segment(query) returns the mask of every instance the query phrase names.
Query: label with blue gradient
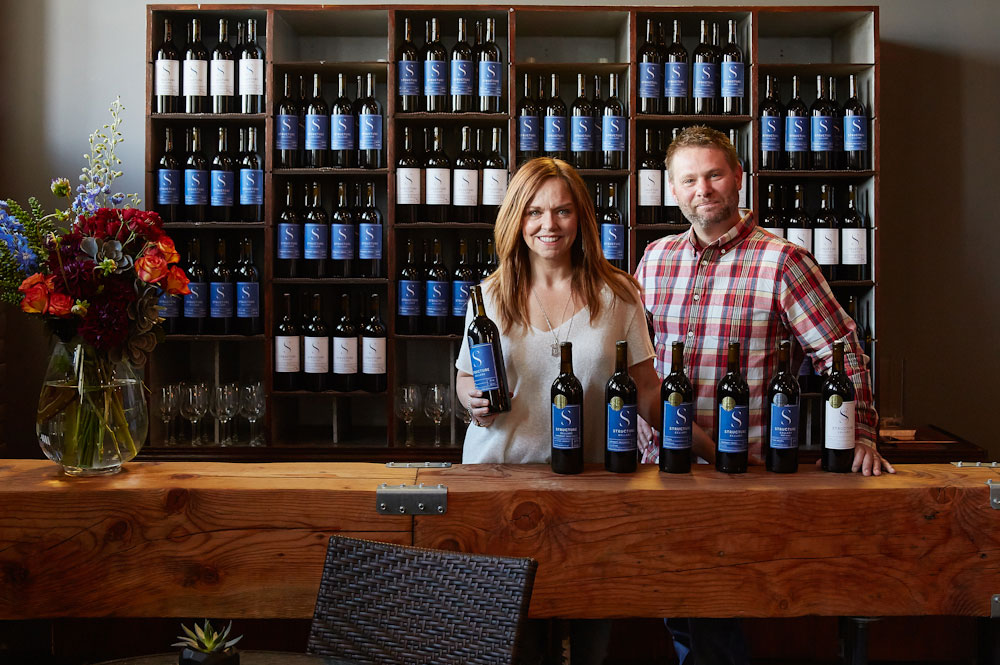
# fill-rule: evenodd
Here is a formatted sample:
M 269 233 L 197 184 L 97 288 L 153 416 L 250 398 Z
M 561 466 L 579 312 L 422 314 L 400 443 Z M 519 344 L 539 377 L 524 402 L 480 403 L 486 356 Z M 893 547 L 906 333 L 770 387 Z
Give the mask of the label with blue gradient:
M 637 449 L 637 405 L 621 405 L 619 409 L 615 409 L 615 404 L 610 403 L 606 405 L 607 417 L 606 449 L 611 452 L 630 452 L 634 453 Z
M 237 318 L 258 318 L 260 309 L 259 304 L 259 282 L 237 282 L 236 287 L 237 300 L 236 307 L 236 314 Z
M 382 227 L 380 224 L 362 223 L 359 228 L 359 258 L 367 260 L 378 259 L 382 259 Z
M 423 314 L 422 305 L 422 297 L 423 283 L 419 281 L 409 280 L 401 280 L 398 284 L 399 288 L 398 299 L 398 313 L 403 316 L 419 316 Z
M 561 116 L 546 116 L 544 119 L 544 150 L 547 152 L 561 152 L 566 150 L 567 143 L 566 130 L 566 118 Z
M 582 446 L 581 405 L 566 405 L 560 408 L 554 402 L 551 407 L 552 427 L 552 447 L 561 450 L 570 450 L 577 449 Z M 557 394 L 557 399 L 562 396 Z
M 479 96 L 484 97 L 500 97 L 502 88 L 502 63 L 494 61 L 481 61 L 479 64 L 479 73 L 478 80 Z
M 811 148 L 813 152 L 822 151 L 830 151 L 834 150 L 834 137 L 833 128 L 835 120 L 832 116 L 811 116 Z
M 448 86 L 447 73 L 448 63 L 444 61 L 424 61 L 424 94 L 427 96 L 443 96 L 448 94 Z
M 282 223 L 278 225 L 278 243 L 277 254 L 279 259 L 298 259 L 303 257 L 302 248 L 302 225 L 297 224 Z
M 782 144 L 784 139 L 785 120 L 784 116 L 765 116 L 760 118 L 761 136 L 761 150 L 767 152 L 780 152 L 783 148 Z
M 493 350 L 492 344 L 488 343 L 470 344 L 470 357 L 475 388 L 480 391 L 498 390 L 500 386 L 499 376 L 496 367 L 496 362 Z
M 207 170 L 186 169 L 184 173 L 184 201 L 185 205 L 207 205 L 209 201 L 209 174 Z
M 184 317 L 189 318 L 203 318 L 207 316 L 209 304 L 208 299 L 208 284 L 201 282 L 189 282 L 188 286 L 190 293 L 184 296 L 183 311 Z
M 602 130 L 601 145 L 603 151 L 625 151 L 625 136 L 627 125 L 627 119 L 621 116 L 612 116 L 606 115 L 602 117 Z
M 234 308 L 234 285 L 230 282 L 210 282 L 210 318 L 228 318 L 233 316 Z
M 263 205 L 263 171 L 259 169 L 240 169 L 240 192 L 239 199 L 241 205 Z
M 843 120 L 843 134 L 844 142 L 843 149 L 846 151 L 862 151 L 867 149 L 868 143 L 868 122 L 865 116 L 858 115 L 854 116 L 845 116 Z
M 658 98 L 660 94 L 662 82 L 662 69 L 659 63 L 643 62 L 638 63 L 638 88 L 640 98 Z
M 334 114 L 330 116 L 331 134 L 331 149 L 339 151 L 344 150 L 351 150 L 355 149 L 355 117 L 351 114 Z
M 434 281 L 427 281 L 425 288 L 425 312 L 427 316 L 437 317 L 442 316 L 448 316 L 450 312 L 450 286 L 449 282 Z
M 294 150 L 298 149 L 298 117 L 294 115 L 281 114 L 276 116 L 275 128 L 276 130 L 276 148 L 279 150 Z
M 465 60 L 450 60 L 450 86 L 452 95 L 474 95 L 473 83 L 474 62 Z
M 624 259 L 625 249 L 625 236 L 624 225 L 618 224 L 601 224 L 601 237 L 602 249 L 604 256 L 607 260 L 620 260 Z
M 733 405 L 728 409 L 724 399 L 722 404 L 718 405 L 718 416 L 719 430 L 717 434 L 719 451 L 727 453 L 740 453 L 748 451 L 748 438 L 749 410 L 747 406 Z
M 785 128 L 785 150 L 788 152 L 807 152 L 810 148 L 810 118 L 802 116 L 786 117 Z
M 210 191 L 210 205 L 218 207 L 232 206 L 234 202 L 234 185 L 235 177 L 233 171 L 221 170 L 212 170 L 210 173 L 211 182 Z
M 466 312 L 470 295 L 470 289 L 473 283 L 468 281 L 452 281 L 452 316 L 459 317 L 464 317 Z
M 160 309 L 160 316 L 163 318 L 178 318 L 181 314 L 181 298 L 177 296 L 168 294 L 166 291 L 161 291 L 157 304 Z
M 326 259 L 329 246 L 329 227 L 324 224 L 312 224 L 306 223 L 304 227 L 305 238 L 304 243 L 304 257 L 307 259 Z
M 744 63 L 740 62 L 723 62 L 720 69 L 721 75 L 721 96 L 727 98 L 740 98 L 744 97 L 745 91 L 745 81 L 744 76 L 745 72 Z
M 769 437 L 770 447 L 774 449 L 793 449 L 798 447 L 799 404 L 787 404 L 788 398 L 782 393 L 777 393 L 773 401 L 770 405 L 770 433 Z
M 364 114 L 359 116 L 358 120 L 359 128 L 359 148 L 362 150 L 381 150 L 383 145 L 383 127 L 382 116 L 379 114 Z
M 171 169 L 159 169 L 157 173 L 157 201 L 158 205 L 179 205 L 181 201 L 181 176 L 179 170 Z
M 672 450 L 681 450 L 690 449 L 692 445 L 692 432 L 693 412 L 692 403 L 683 401 L 682 394 L 674 392 L 669 395 L 667 400 L 663 402 L 663 420 L 661 432 L 662 440 L 662 448 Z
M 668 98 L 686 98 L 688 95 L 688 65 L 684 62 L 669 62 L 664 64 L 664 96 Z
M 421 63 L 416 61 L 398 61 L 398 94 L 406 96 L 416 96 L 420 95 L 421 69 Z
M 593 116 L 572 116 L 570 119 L 571 127 L 570 150 L 574 152 L 592 152 L 594 149 L 594 121 Z
M 692 64 L 693 86 L 693 97 L 698 98 L 713 98 L 719 96 L 719 65 L 714 63 L 697 62 Z
M 331 258 L 335 260 L 351 260 L 354 256 L 354 226 L 347 224 L 335 224 L 331 225 L 330 233 L 331 237 L 330 243 L 331 247 Z
M 523 152 L 536 151 L 540 150 L 539 121 L 539 116 L 520 116 L 518 119 L 518 149 Z
M 329 116 L 321 114 L 306 114 L 305 139 L 305 150 L 326 150 L 329 146 L 329 135 L 330 121 Z

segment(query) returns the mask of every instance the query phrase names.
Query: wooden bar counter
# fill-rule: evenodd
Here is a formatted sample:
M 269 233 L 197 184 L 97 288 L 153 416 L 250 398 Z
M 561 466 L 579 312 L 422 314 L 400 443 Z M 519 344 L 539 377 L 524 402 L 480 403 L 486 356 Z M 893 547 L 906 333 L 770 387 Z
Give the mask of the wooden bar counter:
M 809 467 L 786 477 L 756 469 L 731 477 L 702 466 L 685 476 L 667 476 L 651 466 L 621 477 L 593 467 L 580 476 L 556 476 L 543 466 L 460 465 L 447 469 L 411 469 L 359 463 L 131 463 L 116 477 L 68 478 L 46 460 L 0 460 L 0 619 L 75 617 L 154 617 L 311 618 L 328 535 L 335 534 L 463 551 L 535 557 L 540 563 L 531 606 L 532 617 L 590 617 L 876 615 L 947 615 L 990 616 L 992 595 L 1000 593 L 1000 510 L 991 509 L 989 481 L 1000 484 L 1000 469 L 898 464 L 895 476 L 833 475 Z M 443 484 L 447 489 L 447 512 L 416 516 L 378 514 L 375 494 L 381 484 Z

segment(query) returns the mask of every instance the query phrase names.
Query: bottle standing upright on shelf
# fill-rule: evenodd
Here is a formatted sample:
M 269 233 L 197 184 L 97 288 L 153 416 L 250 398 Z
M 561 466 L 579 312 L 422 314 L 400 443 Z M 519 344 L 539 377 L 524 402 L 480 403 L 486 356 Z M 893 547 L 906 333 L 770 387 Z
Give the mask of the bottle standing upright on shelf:
M 485 253 L 485 259 L 482 264 L 480 272 L 480 279 L 482 280 L 487 278 L 495 272 L 499 267 L 499 261 L 495 246 L 494 239 L 490 237 L 486 240 Z
M 559 88 L 560 82 L 558 74 L 552 74 L 550 82 L 550 95 L 544 108 L 543 146 L 545 156 L 558 159 L 566 160 L 567 142 L 566 130 L 567 114 L 566 104 L 561 99 Z
M 423 84 L 424 96 L 424 109 L 428 112 L 444 112 L 448 110 L 448 54 L 440 39 L 439 20 L 433 17 L 430 22 L 430 36 L 423 50 L 423 66 L 424 80 Z
M 831 105 L 833 121 L 832 127 L 833 143 L 831 166 L 834 169 L 845 169 L 844 158 L 843 111 L 837 101 L 836 78 L 830 75 L 827 79 L 828 98 Z
M 685 224 L 687 221 L 681 212 L 671 183 L 669 170 L 664 165 L 664 183 L 663 187 L 664 191 L 664 222 L 674 224 Z M 677 138 L 680 131 L 679 126 L 672 129 L 672 140 Z
M 468 243 L 464 237 L 459 239 L 459 256 L 457 265 L 453 273 L 452 285 L 451 324 L 450 331 L 454 334 L 461 335 L 465 327 L 465 318 L 469 300 L 471 287 L 479 281 L 470 261 Z
M 577 96 L 570 107 L 570 164 L 579 169 L 590 169 L 594 167 L 595 156 L 594 131 L 594 113 L 590 102 L 586 97 L 586 74 L 577 74 Z
M 320 294 L 316 293 L 312 295 L 311 311 L 312 315 L 307 324 L 302 327 L 303 347 L 303 361 L 304 371 L 301 377 L 302 389 L 321 393 L 329 388 L 330 374 L 330 340 L 328 328 L 322 317 L 322 304 Z
M 475 285 L 470 288 L 470 296 L 473 318 L 466 331 L 471 365 L 475 388 L 482 392 L 482 397 L 488 401 L 488 412 L 494 414 L 509 412 L 511 408 L 510 395 L 499 329 L 493 321 L 487 316 L 481 286 Z
M 291 293 L 282 293 L 283 315 L 275 327 L 274 335 L 275 357 L 273 384 L 276 391 L 293 391 L 300 389 L 300 374 L 302 370 L 301 355 L 301 338 L 299 329 L 294 320 L 292 313 L 292 300 Z
M 726 115 L 742 115 L 744 111 L 745 79 L 745 71 L 743 54 L 737 40 L 737 21 L 730 19 L 728 23 L 728 44 L 721 50 L 720 81 L 722 113 Z
M 553 472 L 561 474 L 577 474 L 583 472 L 584 453 L 583 449 L 584 433 L 584 415 L 583 411 L 584 397 L 582 384 L 573 372 L 572 353 L 572 343 L 563 341 L 560 345 L 560 373 L 553 383 L 550 391 L 551 403 L 551 467 Z
M 750 183 L 748 162 L 745 157 L 745 153 L 742 149 L 742 143 L 738 129 L 731 128 L 728 133 L 730 141 L 736 150 L 742 173 L 741 185 L 738 198 L 738 207 L 742 209 L 748 208 L 749 192 Z
M 864 170 L 869 168 L 868 145 L 868 128 L 869 124 L 867 110 L 859 98 L 857 75 L 852 73 L 849 78 L 849 97 L 844 106 L 843 113 L 843 146 L 846 168 L 853 170 Z
M 371 278 L 378 278 L 383 277 L 382 268 L 382 256 L 383 222 L 381 213 L 378 209 L 376 202 L 375 183 L 369 180 L 364 187 L 364 203 L 358 214 L 358 252 L 359 264 L 357 272 L 360 277 Z
M 278 104 L 275 119 L 275 144 L 278 168 L 296 168 L 299 163 L 299 153 L 298 120 L 299 110 L 298 105 L 293 95 L 292 76 L 286 73 L 284 77 L 284 93 Z
M 641 224 L 661 223 L 663 215 L 663 161 L 656 147 L 654 130 L 647 127 L 644 131 L 644 148 L 641 154 L 638 166 L 638 177 L 637 190 L 638 194 L 637 209 L 637 222 Z
M 839 220 L 834 210 L 833 191 L 831 185 L 823 184 L 820 188 L 821 192 L 820 207 L 814 221 L 813 239 L 814 249 L 813 253 L 825 278 L 829 281 L 839 278 L 838 266 L 840 258 L 840 225 Z
M 605 386 L 605 470 L 617 473 L 630 473 L 636 471 L 638 460 L 637 431 L 637 386 L 628 373 L 627 350 L 627 341 L 621 340 L 616 342 L 616 355 L 615 370 Z
M 191 21 L 191 41 L 186 45 L 183 66 L 183 93 L 185 100 L 185 113 L 205 113 L 209 110 L 208 97 L 208 62 L 209 54 L 202 40 L 200 19 L 194 17 Z
M 316 73 L 313 77 L 313 95 L 306 108 L 305 146 L 304 163 L 305 167 L 319 168 L 327 166 L 329 148 L 330 144 L 329 135 L 330 124 L 329 109 L 322 95 L 322 83 L 320 74 Z
M 517 132 L 518 145 L 517 152 L 517 163 L 522 163 L 539 156 L 541 131 L 539 118 L 542 114 L 542 110 L 532 92 L 532 74 L 524 73 L 523 78 L 522 97 L 518 102 L 516 112 L 518 125 Z
M 331 224 L 330 231 L 330 256 L 329 277 L 349 278 L 354 276 L 355 239 L 357 232 L 357 225 L 358 221 L 355 217 L 355 212 L 350 203 L 348 183 L 343 182 L 337 182 L 337 202 L 330 217 Z
M 399 109 L 404 112 L 415 112 L 419 110 L 421 91 L 422 67 L 418 50 L 413 41 L 412 32 L 412 22 L 410 18 L 404 18 L 404 38 L 399 53 L 397 64 L 399 105 Z
M 848 188 L 848 200 L 847 209 L 843 212 L 841 220 L 841 234 L 840 243 L 841 257 L 838 269 L 838 279 L 856 281 L 869 280 L 867 231 L 862 215 L 858 212 L 857 195 L 857 186 L 852 184 Z
M 382 165 L 383 139 L 383 120 L 381 107 L 376 98 L 376 78 L 374 73 L 367 73 L 365 77 L 364 96 L 357 102 L 358 116 L 358 167 L 368 169 L 379 169 Z
M 413 128 L 407 125 L 403 130 L 403 149 L 396 161 L 396 223 L 412 223 L 420 221 L 420 209 L 422 202 L 421 194 L 423 179 L 422 163 L 414 148 Z
M 328 214 L 322 206 L 322 196 L 319 182 L 313 181 L 311 188 L 311 194 L 309 204 L 304 216 L 304 232 L 303 251 L 306 276 L 313 278 L 323 278 L 328 276 L 329 236 L 330 230 Z
M 765 421 L 764 426 L 763 456 L 767 470 L 778 473 L 795 473 L 798 467 L 800 389 L 796 376 L 791 372 L 790 361 L 790 341 L 784 340 L 779 343 L 778 366 L 777 371 L 770 381 L 767 391 L 767 405 L 764 410 Z
M 450 61 L 450 84 L 451 112 L 471 112 L 474 108 L 475 88 L 475 66 L 473 50 L 468 40 L 467 19 L 459 17 L 458 22 L 458 31 L 457 40 L 451 52 Z
M 766 207 L 761 220 L 761 228 L 769 232 L 778 237 L 785 238 L 787 224 L 778 197 L 778 185 L 770 182 L 767 187 L 767 192 Z
M 397 286 L 397 309 L 396 330 L 397 334 L 410 335 L 419 335 L 422 331 L 423 301 L 424 289 L 422 271 L 418 263 L 414 240 L 411 238 L 406 240 L 406 260 L 400 271 Z
M 427 154 L 424 164 L 425 186 L 425 208 L 427 221 L 436 222 L 445 222 L 449 220 L 451 201 L 451 162 L 444 151 L 442 129 L 436 125 L 432 131 L 432 142 L 431 151 Z
M 716 426 L 717 445 L 716 450 L 716 470 L 725 473 L 745 473 L 748 465 L 749 388 L 741 372 L 740 355 L 740 343 L 730 342 L 728 346 L 727 372 L 718 383 L 716 394 L 717 409 Z
M 787 220 L 786 240 L 802 247 L 812 254 L 813 250 L 813 220 L 805 210 L 804 201 L 804 194 L 802 185 L 794 185 L 793 209 Z
M 184 193 L 185 215 L 188 221 L 197 223 L 206 221 L 210 187 L 208 165 L 202 149 L 201 129 L 194 126 L 191 130 L 191 150 L 186 159 L 184 177 Z
M 689 77 L 689 64 L 688 53 L 682 43 L 680 21 L 673 20 L 673 41 L 666 50 L 664 64 L 664 112 L 673 115 L 680 115 L 688 113 Z
M 609 96 L 603 106 L 601 141 L 602 155 L 601 166 L 606 169 L 620 169 L 627 168 L 626 153 L 626 132 L 628 124 L 628 119 L 624 104 L 619 97 L 619 75 L 612 72 L 609 76 Z
M 693 403 L 694 393 L 693 386 L 684 371 L 683 361 L 684 343 L 676 340 L 672 345 L 672 359 L 670 371 L 662 381 L 660 393 L 662 408 L 661 446 L 659 453 L 659 468 L 661 472 L 672 473 L 690 473 L 692 453 L 692 425 L 694 418 Z
M 593 86 L 594 92 L 591 101 L 591 105 L 594 116 L 595 140 L 595 149 L 598 153 L 598 165 L 602 156 L 601 152 L 603 145 L 602 137 L 603 127 L 603 115 L 604 103 L 601 92 L 601 76 L 596 74 L 593 78 Z
M 157 211 L 164 222 L 169 223 L 179 221 L 180 215 L 181 196 L 183 187 L 181 176 L 180 163 L 176 156 L 174 141 L 174 129 L 167 126 L 164 131 L 164 151 L 159 161 L 157 171 Z
M 654 21 L 647 18 L 645 40 L 640 47 L 637 56 L 637 73 L 639 106 L 638 113 L 643 114 L 661 114 L 661 102 L 663 83 L 663 64 L 662 53 L 658 47 Z
M 787 165 L 787 169 L 799 170 L 808 168 L 810 157 L 810 111 L 801 98 L 800 80 L 798 76 L 792 76 L 792 97 L 786 108 L 785 135 L 785 148 Z
M 220 236 L 217 240 L 216 247 L 216 261 L 210 272 L 209 279 L 209 319 L 206 331 L 211 334 L 227 335 L 233 333 L 233 319 L 235 311 L 235 287 L 230 269 L 226 261 L 226 243 L 224 238 Z
M 285 203 L 278 214 L 277 259 L 276 266 L 278 276 L 294 278 L 302 276 L 303 243 L 303 223 L 298 211 L 295 207 L 294 190 L 293 184 L 290 180 L 286 185 Z
M 812 158 L 812 169 L 827 170 L 834 168 L 834 135 L 833 130 L 836 119 L 836 110 L 828 96 L 826 76 L 817 75 L 817 97 L 810 110 L 810 123 L 811 133 L 810 142 Z
M 357 146 L 355 132 L 358 121 L 355 117 L 352 101 L 348 98 L 347 89 L 348 83 L 346 74 L 338 73 L 338 94 L 330 109 L 330 130 L 331 142 L 330 165 L 339 168 L 350 168 L 355 166 L 356 162 Z
M 602 251 L 604 256 L 611 264 L 620 269 L 627 269 L 626 260 L 626 230 L 619 207 L 618 192 L 618 185 L 612 181 L 606 184 L 607 197 L 606 205 L 600 213 Z
M 264 80 L 265 74 L 263 49 L 259 45 L 257 41 L 257 19 L 247 19 L 246 42 L 239 53 L 238 92 L 240 99 L 240 112 L 246 114 L 256 114 L 264 112 Z
M 719 53 L 712 43 L 707 20 L 701 20 L 700 29 L 701 38 L 699 44 L 692 53 L 692 72 L 693 110 L 696 115 L 713 115 L 718 113 L 719 79 Z
M 840 473 L 851 473 L 854 456 L 855 440 L 855 389 L 849 376 L 845 373 L 844 358 L 844 343 L 836 340 L 833 344 L 833 364 L 822 385 L 824 437 L 821 468 L 826 471 Z
M 480 222 L 492 224 L 496 221 L 497 215 L 507 192 L 508 180 L 508 174 L 506 161 L 503 156 L 505 151 L 502 139 L 502 129 L 494 126 L 491 130 L 491 148 L 483 160 L 482 183 L 482 203 L 480 211 Z
M 358 329 L 351 318 L 351 309 L 350 296 L 345 292 L 341 297 L 341 312 L 337 323 L 333 326 L 331 340 L 333 349 L 332 366 L 331 389 L 338 391 L 347 392 L 357 390 L 358 358 Z
M 167 18 L 163 22 L 163 41 L 154 56 L 154 83 L 155 113 L 175 113 L 178 109 L 178 101 L 181 93 L 180 82 L 180 56 L 173 42 L 172 27 L 171 19 Z
M 489 16 L 486 20 L 486 30 L 485 41 L 477 47 L 475 54 L 478 70 L 478 83 L 477 110 L 482 113 L 499 113 L 501 109 L 501 103 L 503 84 L 503 74 L 502 53 L 496 41 L 496 19 Z
M 481 165 L 473 150 L 471 128 L 464 125 L 461 129 L 461 149 L 455 160 L 452 172 L 452 206 L 449 212 L 449 221 L 468 223 L 476 222 L 479 204 L 480 174 Z
M 209 73 L 209 84 L 212 103 L 212 112 L 217 114 L 228 113 L 232 111 L 232 100 L 235 93 L 235 67 L 233 50 L 229 42 L 228 23 L 227 19 L 219 19 L 218 34 L 218 43 L 212 51 Z
M 258 127 L 248 127 L 246 149 L 241 155 L 239 171 L 240 176 L 239 185 L 240 220 L 247 222 L 262 222 L 264 218 L 263 208 L 264 195 L 263 161 L 258 150 Z
M 260 274 L 254 263 L 252 242 L 249 237 L 244 236 L 240 245 L 240 259 L 233 273 L 236 284 L 236 316 L 235 333 L 246 336 L 250 336 L 262 334 L 263 330 L 262 318 L 260 314 Z
M 785 134 L 785 109 L 778 98 L 779 82 L 777 77 L 768 75 L 765 79 L 765 96 L 760 106 L 760 134 L 761 156 L 760 169 L 765 170 L 775 170 L 783 168 L 783 145 Z
M 443 262 L 442 253 L 442 244 L 436 237 L 433 241 L 433 251 L 430 263 L 425 272 L 425 332 L 434 335 L 447 335 L 449 331 L 449 324 L 448 320 L 451 312 L 451 286 L 448 271 Z
M 184 296 L 183 309 L 184 323 L 183 330 L 186 334 L 201 335 L 206 333 L 206 319 L 208 315 L 209 295 L 205 272 L 200 259 L 200 241 L 196 236 L 188 240 L 187 261 L 184 270 L 189 280 L 189 293 Z
M 358 387 L 363 391 L 375 393 L 385 391 L 387 387 L 386 346 L 387 330 L 380 316 L 380 298 L 378 293 L 372 293 L 368 299 L 368 315 L 359 328 L 361 351 L 361 371 L 358 382 Z

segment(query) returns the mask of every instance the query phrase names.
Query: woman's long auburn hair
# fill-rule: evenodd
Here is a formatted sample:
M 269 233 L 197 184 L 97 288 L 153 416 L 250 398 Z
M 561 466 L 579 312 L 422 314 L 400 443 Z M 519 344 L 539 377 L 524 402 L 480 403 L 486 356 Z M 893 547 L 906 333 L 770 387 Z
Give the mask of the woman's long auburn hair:
M 522 237 L 523 216 L 531 200 L 546 180 L 559 177 L 569 189 L 577 215 L 577 234 L 571 249 L 572 287 L 589 308 L 591 322 L 599 317 L 602 309 L 601 290 L 606 283 L 617 299 L 640 305 L 640 285 L 630 274 L 614 267 L 604 258 L 594 206 L 584 181 L 574 168 L 563 160 L 544 157 L 529 160 L 517 170 L 498 213 L 494 234 L 499 267 L 488 279 L 495 300 L 502 330 L 507 335 L 515 325 L 529 327 L 529 303 L 532 281 L 529 249 Z

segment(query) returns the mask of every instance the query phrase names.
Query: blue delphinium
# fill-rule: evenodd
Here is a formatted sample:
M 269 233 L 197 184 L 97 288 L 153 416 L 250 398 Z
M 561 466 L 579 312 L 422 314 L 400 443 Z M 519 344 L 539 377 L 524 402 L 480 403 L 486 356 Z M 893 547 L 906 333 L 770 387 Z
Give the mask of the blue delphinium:
M 21 269 L 27 273 L 33 273 L 37 266 L 37 257 L 30 247 L 28 240 L 24 234 L 24 227 L 17 219 L 9 215 L 9 208 L 6 202 L 0 202 L 0 243 L 18 264 Z

